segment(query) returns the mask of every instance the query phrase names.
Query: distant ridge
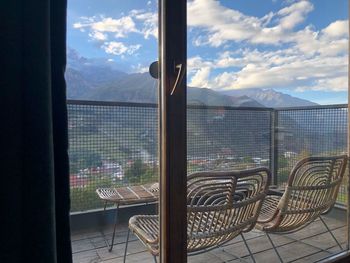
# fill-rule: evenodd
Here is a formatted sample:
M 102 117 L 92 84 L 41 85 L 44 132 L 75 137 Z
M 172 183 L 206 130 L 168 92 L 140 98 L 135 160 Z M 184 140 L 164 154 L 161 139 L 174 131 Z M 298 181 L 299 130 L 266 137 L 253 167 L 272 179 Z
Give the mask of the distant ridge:
M 81 71 L 71 68 L 67 68 L 66 74 L 68 99 L 90 100 L 105 101 L 132 102 L 145 103 L 156 103 L 158 94 L 157 89 L 157 81 L 151 78 L 148 73 L 120 74 L 119 71 L 115 78 L 109 78 L 109 81 L 102 81 L 100 78 L 92 76 L 94 71 L 95 73 L 100 71 L 88 70 Z M 229 96 L 213 90 L 204 88 L 189 87 L 187 96 L 188 100 L 188 104 L 215 106 L 250 107 L 265 107 L 262 104 L 246 96 Z M 107 74 L 106 71 L 113 71 L 112 69 L 104 68 L 104 74 L 108 76 L 113 76 L 113 74 Z
M 306 100 L 291 96 L 278 91 L 271 89 L 249 88 L 251 89 L 242 89 L 226 91 L 223 91 L 222 94 L 233 96 L 241 96 L 245 95 L 255 100 L 265 106 L 274 108 L 283 107 L 306 106 L 313 106 L 319 104 Z

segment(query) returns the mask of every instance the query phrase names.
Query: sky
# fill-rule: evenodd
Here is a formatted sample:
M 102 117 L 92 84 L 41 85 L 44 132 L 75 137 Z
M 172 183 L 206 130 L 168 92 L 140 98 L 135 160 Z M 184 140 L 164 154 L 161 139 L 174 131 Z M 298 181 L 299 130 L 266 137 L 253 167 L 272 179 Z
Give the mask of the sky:
M 208 88 L 218 91 L 251 88 L 274 89 L 281 92 L 322 104 L 347 103 L 348 37 L 348 0 L 220 0 L 187 0 L 188 44 L 188 86 Z M 156 0 L 68 0 L 67 40 L 68 46 L 87 58 L 99 58 L 114 67 L 127 72 L 146 72 L 150 63 L 157 60 L 158 8 Z

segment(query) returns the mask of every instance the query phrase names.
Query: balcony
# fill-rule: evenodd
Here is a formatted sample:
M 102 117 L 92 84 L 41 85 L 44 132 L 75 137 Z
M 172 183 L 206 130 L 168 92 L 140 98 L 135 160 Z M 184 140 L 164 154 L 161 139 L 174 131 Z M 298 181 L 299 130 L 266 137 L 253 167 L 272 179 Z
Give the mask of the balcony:
M 330 236 L 319 222 L 316 222 L 306 228 L 292 235 L 288 235 L 288 238 L 282 236 L 273 236 L 274 240 L 285 262 L 316 262 L 340 250 Z M 86 230 L 74 231 L 72 235 L 73 257 L 74 263 L 93 263 L 97 262 L 112 263 L 116 263 L 123 262 L 123 258 L 127 231 L 127 225 L 125 221 L 119 225 L 113 250 L 109 252 L 102 235 L 97 226 Z M 194 256 L 189 256 L 189 262 L 210 262 L 217 263 L 225 261 L 228 262 L 241 262 L 231 254 L 244 258 L 247 262 L 252 262 L 241 238 L 238 237 L 224 246 L 226 253 L 219 249 Z M 279 262 L 275 253 L 268 242 L 267 237 L 262 233 L 254 230 L 245 236 L 254 255 L 257 262 Z M 346 243 L 346 233 L 347 229 L 345 220 L 346 216 L 344 211 L 336 209 L 326 219 L 327 223 L 344 248 Z M 139 240 L 135 237 L 131 237 L 129 243 L 127 262 L 154 262 L 152 257 Z M 111 227 L 104 230 L 109 242 L 111 241 L 112 231 Z
M 107 239 L 111 238 L 114 208 L 110 206 L 104 218 L 102 212 L 103 203 L 97 197 L 95 189 L 101 187 L 112 187 L 156 182 L 158 177 L 157 138 L 157 106 L 152 104 L 68 101 L 71 173 L 70 179 L 71 183 L 72 237 L 74 262 L 122 262 L 126 237 L 127 223 L 129 217 L 136 214 L 148 214 L 155 213 L 156 205 L 121 207 L 117 234 L 113 251 L 109 253 L 100 230 L 103 226 Z M 197 106 L 188 106 L 187 134 L 188 140 L 188 173 L 207 170 L 233 170 L 264 166 L 269 167 L 273 174 L 272 183 L 276 189 L 285 187 L 290 170 L 300 158 L 313 155 L 332 155 L 346 153 L 347 133 L 347 105 L 318 106 L 280 109 L 260 108 L 209 107 Z M 293 234 L 273 236 L 285 262 L 315 262 L 339 250 L 335 242 L 320 222 L 316 221 L 306 228 Z M 189 257 L 189 262 L 224 262 L 240 262 L 233 254 L 251 262 L 242 240 L 238 237 L 225 245 L 225 252 L 220 249 L 194 256 Z M 333 233 L 345 249 L 347 242 L 346 209 L 347 193 L 345 181 L 339 191 L 336 207 L 325 218 Z M 262 232 L 254 230 L 245 235 L 257 261 L 279 262 L 276 255 Z M 136 238 L 132 236 L 127 262 L 153 262 L 152 258 L 145 248 Z

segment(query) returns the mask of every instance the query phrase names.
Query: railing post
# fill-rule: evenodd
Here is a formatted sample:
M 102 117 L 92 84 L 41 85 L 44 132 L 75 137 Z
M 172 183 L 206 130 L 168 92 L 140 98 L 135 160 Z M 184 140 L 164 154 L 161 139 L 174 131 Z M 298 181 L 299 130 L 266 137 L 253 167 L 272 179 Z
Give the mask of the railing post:
M 270 160 L 271 160 L 270 164 L 270 168 L 272 176 L 272 184 L 274 185 L 278 185 L 278 110 L 274 109 L 271 112 L 271 134 L 270 155 Z

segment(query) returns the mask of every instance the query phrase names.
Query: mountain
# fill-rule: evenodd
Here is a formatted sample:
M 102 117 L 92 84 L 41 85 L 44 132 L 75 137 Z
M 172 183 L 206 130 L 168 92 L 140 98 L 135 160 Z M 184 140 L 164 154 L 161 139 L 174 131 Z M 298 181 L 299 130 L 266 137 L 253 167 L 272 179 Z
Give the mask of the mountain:
M 68 98 L 77 99 L 84 97 L 86 93 L 93 89 L 94 88 L 93 84 L 85 79 L 81 72 L 72 68 L 67 68 L 66 71 L 65 76 L 67 84 L 67 94 Z
M 88 82 L 90 86 L 96 86 L 103 85 L 110 82 L 115 81 L 127 75 L 125 72 L 119 70 L 117 65 L 105 59 L 97 58 L 87 58 L 80 56 L 78 52 L 74 49 L 68 48 L 67 55 L 67 60 L 68 68 L 67 66 L 66 76 L 68 73 L 68 78 L 73 76 L 69 75 L 78 73 L 84 78 L 84 81 Z M 77 86 L 77 83 L 72 84 Z
M 106 67 L 98 67 L 92 68 L 86 65 L 73 68 L 68 67 L 66 73 L 68 92 L 68 98 L 72 99 L 88 100 L 107 101 L 156 103 L 158 94 L 157 89 L 157 81 L 150 77 L 149 73 L 140 73 L 128 74 Z M 188 87 L 188 104 L 192 104 L 214 106 L 252 107 L 264 107 L 263 105 L 252 99 L 246 96 L 240 96 L 234 97 L 222 94 L 213 90 L 204 88 Z M 101 76 L 105 76 L 104 80 Z
M 66 76 L 68 91 L 68 99 L 91 100 L 113 101 L 132 102 L 144 102 L 153 103 L 157 102 L 157 85 L 156 80 L 152 79 L 148 73 L 141 73 L 127 74 L 121 70 L 122 66 L 112 61 L 101 58 L 86 58 L 82 56 L 74 49 L 68 47 L 67 56 L 67 65 Z M 218 106 L 251 107 L 270 107 L 274 108 L 281 107 L 305 106 L 318 105 L 310 101 L 298 98 L 270 89 L 261 89 L 257 88 L 234 90 L 219 92 L 212 89 L 202 88 L 188 87 L 188 104 L 194 104 Z
M 66 76 L 68 91 L 68 99 L 107 101 L 133 102 L 144 103 L 156 103 L 158 94 L 157 89 L 157 81 L 150 76 L 149 73 L 138 73 L 128 74 L 105 64 L 96 64 L 84 58 L 75 56 L 70 62 L 66 71 Z M 206 88 L 188 87 L 188 104 L 215 106 L 254 107 L 270 107 L 274 108 L 281 107 L 306 106 L 317 105 L 316 103 L 291 96 L 271 89 L 265 90 L 257 88 L 249 89 L 233 90 L 221 92 Z
M 187 103 L 192 105 L 201 104 L 215 106 L 221 106 L 244 107 L 264 107 L 263 105 L 252 99 L 246 96 L 238 96 L 236 97 L 224 95 L 211 89 L 204 88 L 188 87 L 187 94 Z
M 133 102 L 156 103 L 158 94 L 157 89 L 157 82 L 147 73 L 138 73 L 128 74 L 119 69 L 124 68 L 113 61 L 100 58 L 86 58 L 82 56 L 74 49 L 68 47 L 66 77 L 68 99 L 110 101 Z M 187 100 L 189 104 L 216 106 L 251 107 L 280 107 L 317 105 L 316 103 L 291 96 L 271 89 L 265 90 L 257 88 L 249 89 L 234 90 L 219 92 L 212 89 L 204 88 L 188 87 Z
M 133 102 L 155 103 L 157 100 L 157 88 L 156 81 L 150 77 L 148 73 L 136 73 L 134 74 L 128 74 L 116 81 L 111 81 L 100 86 L 97 89 L 91 90 L 86 94 L 84 99 L 106 101 Z
M 97 89 L 92 90 L 87 94 L 87 98 L 91 100 L 98 100 L 134 102 L 145 102 L 156 103 L 157 101 L 158 90 L 157 81 L 150 77 L 149 73 L 136 73 L 124 76 L 117 81 L 111 82 Z M 194 104 L 214 106 L 231 106 L 238 107 L 242 106 L 251 107 L 264 107 L 261 104 L 245 96 L 234 97 L 225 95 L 210 89 L 203 88 L 189 87 L 188 90 L 188 104 Z
M 157 82 L 147 73 L 138 73 L 128 74 L 119 69 L 123 67 L 112 61 L 100 58 L 86 58 L 82 56 L 74 49 L 68 47 L 66 77 L 68 90 L 67 93 L 69 99 L 110 101 L 135 102 L 156 103 L 158 94 L 157 89 Z M 281 107 L 304 106 L 317 105 L 316 103 L 298 98 L 270 89 L 265 90 L 257 88 L 234 90 L 219 92 L 212 89 L 204 88 L 188 87 L 188 104 L 216 106 L 251 107 Z
M 253 99 L 267 107 L 277 108 L 280 107 L 308 106 L 318 105 L 316 103 L 288 95 L 281 92 L 276 91 L 272 89 L 266 89 L 253 88 L 249 89 L 244 89 L 224 91 L 220 93 L 231 96 L 241 96 L 245 95 Z

